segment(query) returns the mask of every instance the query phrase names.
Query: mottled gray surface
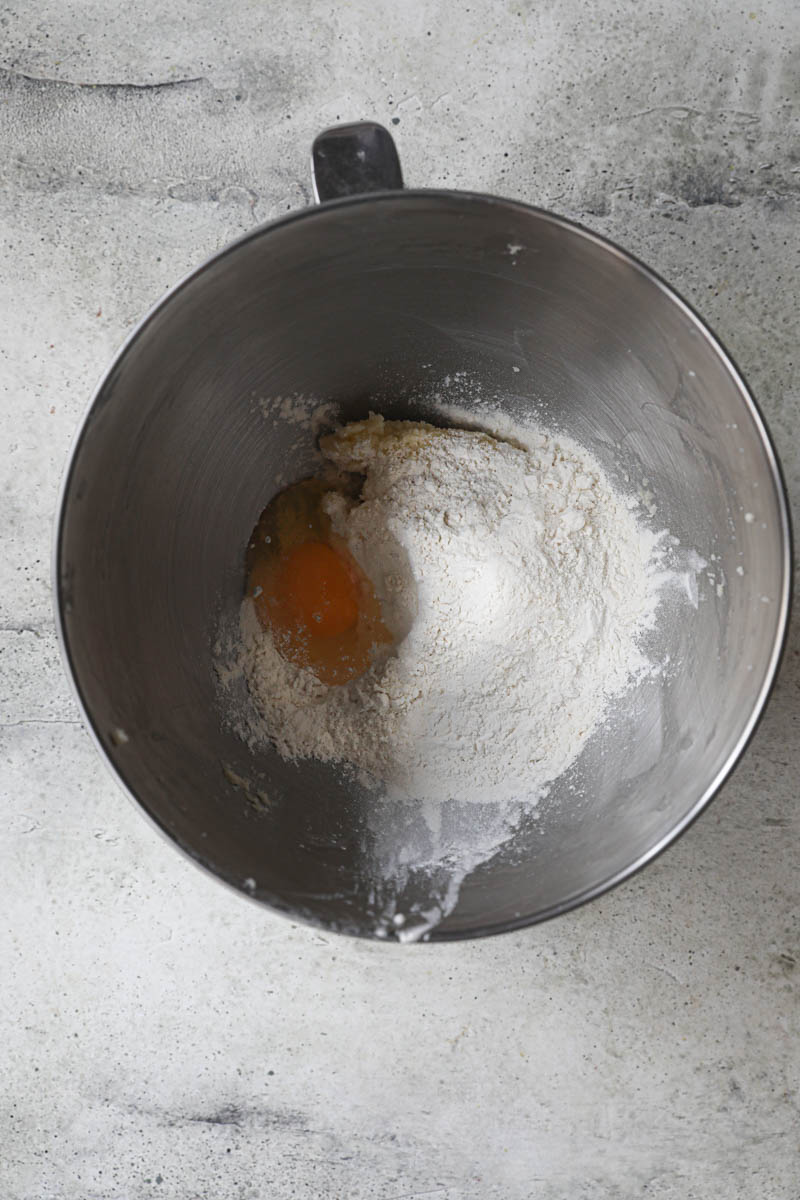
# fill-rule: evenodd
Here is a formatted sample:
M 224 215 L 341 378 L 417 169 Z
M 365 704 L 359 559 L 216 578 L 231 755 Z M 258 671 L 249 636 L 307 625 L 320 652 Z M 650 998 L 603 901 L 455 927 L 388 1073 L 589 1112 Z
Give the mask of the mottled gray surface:
M 585 1200 L 796 1199 L 800 1190 L 798 810 L 800 639 L 795 625 L 775 698 L 743 765 L 705 817 L 653 867 L 602 901 L 545 927 L 488 942 L 412 949 L 336 940 L 254 909 L 182 860 L 133 810 L 97 760 L 62 677 L 51 617 L 48 568 L 52 515 L 68 445 L 91 388 L 129 326 L 185 270 L 244 229 L 308 200 L 307 151 L 317 129 L 338 119 L 373 117 L 393 124 L 409 183 L 492 190 L 550 206 L 616 238 L 657 268 L 695 304 L 727 342 L 762 403 L 777 440 L 792 495 L 800 495 L 800 399 L 794 364 L 800 303 L 800 15 L 794 0 L 740 7 L 723 0 L 614 2 L 610 0 L 475 1 L 455 18 L 452 5 L 353 0 L 349 3 L 179 0 L 157 11 L 97 0 L 29 0 L 2 15 L 2 325 L 2 667 L 0 1003 L 0 1197 L 4 1200 L 286 1200 L 290 1197 Z

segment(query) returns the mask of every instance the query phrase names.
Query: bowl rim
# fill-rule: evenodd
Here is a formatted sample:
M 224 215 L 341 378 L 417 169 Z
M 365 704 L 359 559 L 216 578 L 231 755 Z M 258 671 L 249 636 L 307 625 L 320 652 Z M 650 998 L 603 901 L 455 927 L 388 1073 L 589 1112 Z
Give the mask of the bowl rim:
M 77 462 L 97 404 L 109 380 L 144 331 L 180 293 L 214 265 L 253 241 L 294 223 L 316 219 L 336 209 L 372 205 L 414 205 L 422 201 L 485 206 L 492 210 L 503 209 L 547 222 L 591 242 L 634 269 L 681 309 L 723 364 L 748 410 L 766 455 L 779 510 L 782 572 L 783 576 L 775 636 L 760 685 L 743 728 L 729 756 L 679 822 L 656 843 L 621 870 L 539 912 L 459 930 L 446 929 L 447 918 L 424 937 L 425 942 L 451 942 L 508 933 L 547 921 L 595 900 L 632 877 L 676 842 L 708 806 L 737 767 L 760 723 L 776 683 L 787 642 L 793 594 L 793 530 L 784 473 L 769 428 L 760 407 L 731 354 L 691 304 L 646 263 L 614 241 L 569 218 L 525 202 L 469 190 L 407 188 L 357 194 L 298 209 L 251 228 L 189 270 L 147 310 L 122 342 L 94 389 L 73 437 L 62 475 L 54 518 L 51 563 L 52 595 L 56 632 L 62 663 L 85 726 L 99 754 L 118 785 L 148 822 L 187 858 L 246 899 L 308 925 L 334 931 L 334 925 L 311 916 L 278 897 L 248 890 L 242 883 L 228 877 L 177 838 L 139 799 L 110 755 L 84 697 L 73 662 L 66 628 L 60 564 L 62 553 L 66 507 Z M 387 944 L 395 940 L 379 938 L 365 931 L 337 929 L 342 932 Z

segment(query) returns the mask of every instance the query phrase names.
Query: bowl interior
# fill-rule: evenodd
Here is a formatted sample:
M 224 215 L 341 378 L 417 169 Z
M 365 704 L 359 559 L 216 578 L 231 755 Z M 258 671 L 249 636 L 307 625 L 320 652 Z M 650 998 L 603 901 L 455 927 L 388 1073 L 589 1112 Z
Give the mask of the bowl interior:
M 697 320 L 662 284 L 622 253 L 559 219 L 517 205 L 460 194 L 402 193 L 311 209 L 237 242 L 183 283 L 142 326 L 111 368 L 82 431 L 65 488 L 57 555 L 59 602 L 67 655 L 85 709 L 105 754 L 144 809 L 187 852 L 228 882 L 289 913 L 350 932 L 385 935 L 394 909 L 426 915 L 435 937 L 466 936 L 537 919 L 572 905 L 629 872 L 678 832 L 716 789 L 751 730 L 774 673 L 787 612 L 788 535 L 781 483 L 762 424 L 733 368 Z M 232 620 L 242 596 L 244 547 L 259 513 L 276 489 L 314 470 L 314 437 L 281 401 L 301 396 L 331 403 L 340 420 L 361 417 L 372 407 L 390 416 L 437 418 L 437 395 L 482 418 L 482 404 L 569 434 L 590 448 L 621 486 L 654 494 L 655 522 L 677 538 L 687 566 L 685 602 L 667 605 L 653 652 L 670 658 L 669 672 L 634 689 L 538 812 L 500 830 L 506 815 L 449 807 L 438 846 L 424 846 L 426 827 L 413 807 L 379 805 L 335 769 L 315 762 L 287 763 L 271 752 L 251 753 L 221 717 L 212 655 L 221 625 Z M 457 890 L 446 849 L 484 821 L 482 850 Z M 411 840 L 429 861 L 424 872 L 402 865 L 399 850 Z

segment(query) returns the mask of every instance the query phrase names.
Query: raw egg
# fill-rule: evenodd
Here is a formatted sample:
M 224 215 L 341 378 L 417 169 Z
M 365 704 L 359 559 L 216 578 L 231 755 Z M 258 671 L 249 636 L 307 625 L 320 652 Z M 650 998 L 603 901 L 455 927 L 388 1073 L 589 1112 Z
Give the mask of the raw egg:
M 278 651 L 285 659 L 312 671 L 324 684 L 339 685 L 358 677 L 369 668 L 380 648 L 391 644 L 392 638 L 382 620 L 380 604 L 370 581 L 354 559 L 343 539 L 335 534 L 322 502 L 332 487 L 316 478 L 291 486 L 274 497 L 261 516 L 249 544 L 247 557 L 248 593 L 253 599 L 260 622 L 271 632 Z

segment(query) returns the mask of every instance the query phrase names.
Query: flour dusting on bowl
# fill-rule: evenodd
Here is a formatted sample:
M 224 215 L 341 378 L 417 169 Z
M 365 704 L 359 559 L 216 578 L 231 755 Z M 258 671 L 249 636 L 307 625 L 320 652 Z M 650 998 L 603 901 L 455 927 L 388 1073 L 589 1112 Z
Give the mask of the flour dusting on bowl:
M 279 607 L 283 587 L 298 612 L 290 648 L 259 584 L 249 587 L 241 609 L 238 661 L 256 712 L 246 732 L 250 747 L 273 745 L 287 759 L 313 758 L 357 771 L 381 797 L 381 816 L 373 824 L 385 874 L 450 863 L 444 896 L 394 936 L 415 937 L 456 903 L 459 879 L 494 852 L 575 760 L 617 699 L 631 683 L 660 670 L 641 648 L 644 635 L 653 629 L 666 585 L 676 578 L 666 564 L 671 545 L 666 531 L 655 532 L 638 514 L 639 500 L 620 495 L 597 460 L 574 441 L 505 422 L 500 437 L 483 431 L 385 419 L 375 414 L 323 436 L 320 444 L 327 471 L 314 485 L 314 500 L 325 520 L 325 543 L 318 518 L 299 522 L 306 558 L 328 563 L 330 538 L 375 591 L 389 638 L 375 643 L 372 657 L 351 658 L 357 603 L 320 571 L 296 574 L 298 520 L 283 520 L 284 548 L 275 523 L 258 525 L 255 537 L 274 558 L 270 603 Z M 327 659 L 297 653 L 307 645 L 328 647 L 344 656 L 340 684 Z M 387 819 L 383 806 L 392 801 L 402 805 L 400 818 Z M 291 417 L 302 420 L 302 407 L 292 406 Z M 483 810 L 464 816 L 465 803 Z M 301 584 L 310 594 L 297 600 Z

